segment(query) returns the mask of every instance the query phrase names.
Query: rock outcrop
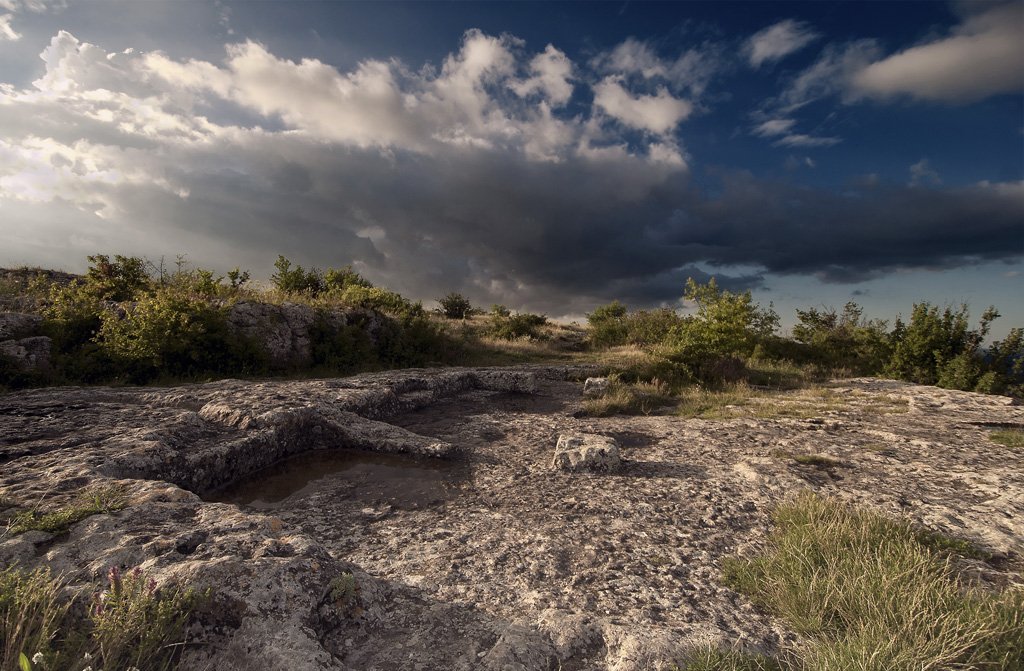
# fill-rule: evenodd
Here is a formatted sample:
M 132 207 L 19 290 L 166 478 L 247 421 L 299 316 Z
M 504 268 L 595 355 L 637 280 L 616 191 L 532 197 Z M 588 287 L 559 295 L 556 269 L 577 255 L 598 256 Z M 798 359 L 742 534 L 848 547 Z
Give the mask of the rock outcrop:
M 554 455 L 552 464 L 554 468 L 572 472 L 581 471 L 611 471 L 617 469 L 621 462 L 619 448 L 615 439 L 604 436 L 591 434 L 567 434 L 559 436 Z
M 52 340 L 46 336 L 33 337 L 10 340 L 0 342 L 0 355 L 4 356 L 13 361 L 20 368 L 27 371 L 42 371 L 49 368 L 52 348 Z
M 773 504 L 806 488 L 889 513 L 981 545 L 994 559 L 972 565 L 971 574 L 981 585 L 1017 583 L 1024 544 L 1024 452 L 991 442 L 991 427 L 1024 426 L 1024 410 L 1007 399 L 871 379 L 840 380 L 820 394 L 798 391 L 778 396 L 776 416 L 742 415 L 712 421 L 665 415 L 593 418 L 573 416 L 583 381 L 593 368 L 536 366 L 507 369 L 406 370 L 327 380 L 252 382 L 229 380 L 168 388 L 50 388 L 0 395 L 0 505 L 47 509 L 62 505 L 90 486 L 120 485 L 129 499 L 125 510 L 85 518 L 64 535 L 0 533 L 0 564 L 48 565 L 86 590 L 99 583 L 110 566 L 141 567 L 162 581 L 178 580 L 213 589 L 212 601 L 202 612 L 181 668 L 285 671 L 397 669 L 574 669 L 631 671 L 672 668 L 692 646 L 725 644 L 772 653 L 797 635 L 720 583 L 721 559 L 755 551 L 770 527 Z M 210 492 L 292 455 L 347 447 L 444 459 L 458 475 L 440 484 L 445 495 L 410 503 L 391 498 L 374 479 L 340 472 L 263 509 L 223 502 Z M 551 468 L 551 447 L 562 434 L 590 434 L 616 440 L 623 457 L 619 468 L 598 477 Z M 354 576 L 355 588 L 346 604 L 334 599 L 332 586 L 340 576 Z M 826 468 L 793 458 L 806 453 L 830 458 Z
M 13 312 L 0 312 L 0 342 L 34 336 L 38 335 L 42 322 L 41 315 Z

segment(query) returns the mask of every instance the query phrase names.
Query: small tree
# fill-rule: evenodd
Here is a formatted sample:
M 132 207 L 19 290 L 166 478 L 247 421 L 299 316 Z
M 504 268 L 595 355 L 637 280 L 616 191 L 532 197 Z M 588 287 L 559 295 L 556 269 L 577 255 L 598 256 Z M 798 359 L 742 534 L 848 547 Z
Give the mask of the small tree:
M 470 316 L 473 308 L 469 300 L 460 294 L 455 292 L 451 292 L 438 300 L 441 312 L 446 318 L 453 319 L 464 319 Z
M 290 261 L 281 254 L 274 265 L 277 271 L 272 275 L 271 280 L 276 288 L 285 293 L 306 293 L 313 296 L 321 294 L 325 289 L 324 275 L 316 268 L 311 268 L 307 273 L 300 264 L 293 267 Z
M 90 263 L 85 282 L 88 292 L 99 299 L 119 302 L 133 300 L 139 292 L 149 288 L 151 279 L 146 269 L 146 262 L 141 258 L 115 255 L 113 262 L 107 255 L 98 254 L 87 257 Z
M 696 304 L 697 312 L 681 321 L 671 338 L 680 356 L 689 361 L 695 361 L 732 356 L 749 356 L 758 341 L 772 334 L 778 325 L 778 316 L 771 307 L 763 308 L 754 302 L 750 291 L 742 293 L 735 293 L 720 288 L 713 277 L 707 284 L 700 284 L 688 277 L 683 298 Z
M 626 306 L 616 300 L 611 303 L 595 308 L 587 317 L 590 328 L 590 340 L 594 345 L 607 347 L 624 344 L 628 332 L 626 325 L 627 310 Z

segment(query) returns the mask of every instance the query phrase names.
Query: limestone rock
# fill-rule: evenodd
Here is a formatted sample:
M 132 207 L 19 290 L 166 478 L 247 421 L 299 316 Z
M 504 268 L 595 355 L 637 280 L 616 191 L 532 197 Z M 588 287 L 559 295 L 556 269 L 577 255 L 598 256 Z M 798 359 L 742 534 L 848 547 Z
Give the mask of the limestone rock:
M 621 463 L 618 444 L 613 438 L 592 434 L 564 434 L 559 437 L 553 461 L 553 467 L 559 469 L 567 471 L 608 471 L 616 469 Z
M 0 354 L 5 356 L 12 360 L 22 369 L 32 371 L 45 370 L 49 368 L 52 345 L 52 340 L 46 336 L 37 336 L 0 342 Z
M 590 398 L 602 397 L 607 391 L 609 385 L 609 381 L 607 377 L 590 377 L 585 380 L 583 391 L 583 396 Z
M 308 365 L 311 361 L 310 338 L 310 330 L 315 320 L 315 311 L 309 306 L 291 303 L 279 305 L 255 302 L 240 302 L 230 307 L 227 317 L 228 324 L 239 334 L 255 341 L 265 349 L 272 364 L 279 367 Z
M 16 339 L 37 335 L 42 322 L 42 317 L 38 315 L 32 314 L 13 312 L 0 312 L 0 341 Z

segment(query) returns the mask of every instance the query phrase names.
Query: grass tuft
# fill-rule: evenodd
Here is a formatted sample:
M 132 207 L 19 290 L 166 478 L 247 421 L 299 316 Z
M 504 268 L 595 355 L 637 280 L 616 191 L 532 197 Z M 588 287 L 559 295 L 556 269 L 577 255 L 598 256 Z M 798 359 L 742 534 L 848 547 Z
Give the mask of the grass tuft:
M 36 510 L 21 511 L 12 516 L 8 524 L 10 533 L 17 534 L 32 530 L 38 530 L 55 534 L 64 532 L 76 523 L 94 514 L 108 513 L 123 509 L 127 504 L 126 492 L 123 487 L 113 485 L 93 488 L 85 491 L 72 503 L 48 512 Z
M 995 430 L 989 433 L 992 441 L 1007 447 L 1016 448 L 1024 447 L 1024 430 L 1017 428 Z
M 713 647 L 708 647 L 692 653 L 683 660 L 682 666 L 676 666 L 673 670 L 686 671 L 782 671 L 783 667 L 779 661 L 767 656 L 734 650 L 725 650 Z
M 649 382 L 626 383 L 613 376 L 604 395 L 598 398 L 586 399 L 583 403 L 583 410 L 586 415 L 597 417 L 605 417 L 613 415 L 649 415 L 659 408 L 676 403 L 676 398 L 667 384 L 656 379 Z
M 855 509 L 810 493 L 779 507 L 774 515 L 777 528 L 764 555 L 751 559 L 729 558 L 722 565 L 726 584 L 751 597 L 754 602 L 785 619 L 794 630 L 808 638 L 799 652 L 801 671 L 923 671 L 943 669 L 1024 669 L 1024 594 L 1018 590 L 990 592 L 968 587 L 957 577 L 950 552 L 956 552 L 955 544 L 940 542 L 905 523 L 875 513 Z
M 0 573 L 0 669 L 18 669 L 21 658 L 28 669 L 140 669 L 163 671 L 175 668 L 181 651 L 186 622 L 202 598 L 192 590 L 158 588 L 155 582 L 138 569 L 124 575 L 115 567 L 109 571 L 107 588 L 94 596 L 88 608 L 75 608 L 74 601 L 61 597 L 66 585 L 62 578 L 53 576 L 47 567 L 30 571 L 11 566 Z

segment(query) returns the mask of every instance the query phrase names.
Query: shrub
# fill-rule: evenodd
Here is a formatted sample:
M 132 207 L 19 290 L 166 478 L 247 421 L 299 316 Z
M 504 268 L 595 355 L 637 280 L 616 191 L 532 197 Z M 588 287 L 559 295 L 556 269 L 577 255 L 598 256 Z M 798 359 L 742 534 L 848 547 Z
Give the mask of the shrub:
M 83 492 L 70 504 L 48 512 L 33 510 L 19 512 L 12 517 L 8 526 L 10 533 L 16 534 L 31 530 L 37 530 L 55 534 L 65 531 L 78 522 L 92 515 L 117 511 L 126 506 L 125 489 L 115 486 L 89 489 Z
M 668 384 L 656 379 L 646 382 L 625 383 L 616 376 L 611 376 L 606 392 L 600 397 L 587 399 L 582 403 L 584 413 L 590 416 L 601 417 L 616 415 L 649 415 L 656 410 L 667 405 L 674 403 L 676 399 Z
M 684 363 L 695 364 L 712 359 L 733 356 L 747 357 L 751 354 L 758 341 L 771 335 L 778 324 L 778 315 L 770 308 L 762 308 L 754 303 L 750 291 L 739 294 L 719 288 L 714 278 L 702 286 L 689 277 L 687 281 L 684 297 L 697 305 L 696 314 L 683 318 L 670 337 L 670 341 L 675 350 L 673 357 Z
M 797 310 L 798 323 L 793 327 L 792 333 L 795 340 L 808 347 L 802 354 L 806 358 L 833 368 L 841 368 L 861 374 L 878 373 L 889 359 L 891 348 L 886 321 L 863 319 L 863 308 L 854 302 L 848 302 L 840 314 L 833 308 Z
M 354 287 L 373 288 L 372 284 L 349 266 L 339 269 L 328 269 L 324 275 L 324 283 L 327 290 L 334 292 L 340 292 L 350 287 Z
M 146 262 L 138 257 L 115 256 L 112 262 L 107 255 L 95 255 L 87 257 L 90 263 L 85 279 L 86 290 L 98 299 L 110 301 L 131 301 L 140 293 L 151 288 L 151 279 L 146 269 Z
M 1000 316 L 993 306 L 984 311 L 977 330 L 968 329 L 968 306 L 964 304 L 955 309 L 947 307 L 940 313 L 939 308 L 926 302 L 914 304 L 909 325 L 898 324 L 893 334 L 894 346 L 886 371 L 890 376 L 923 384 L 935 384 L 941 381 L 954 388 L 970 390 L 974 388 L 983 369 L 972 360 L 980 356 L 979 350 L 993 320 Z
M 395 292 L 385 289 L 354 283 L 348 285 L 336 295 L 338 300 L 347 305 L 367 309 L 371 309 L 399 316 L 410 315 L 414 316 L 423 313 L 422 304 L 412 302 Z
M 493 337 L 509 341 L 524 338 L 537 339 L 541 337 L 540 328 L 548 323 L 546 316 L 528 313 L 520 313 L 513 315 L 502 315 L 498 313 L 492 313 L 490 325 L 487 332 Z
M 326 287 L 323 275 L 318 269 L 312 268 L 307 272 L 300 264 L 293 267 L 289 259 L 280 254 L 274 264 L 276 271 L 272 276 L 271 280 L 277 290 L 287 294 L 297 294 L 301 293 L 316 296 L 324 292 Z
M 438 300 L 440 311 L 447 319 L 464 319 L 470 316 L 473 308 L 469 300 L 458 293 L 452 292 Z
M 617 301 L 598 307 L 586 316 L 590 327 L 590 340 L 593 345 L 607 347 L 625 344 L 628 331 L 625 323 L 627 312 L 627 307 Z

